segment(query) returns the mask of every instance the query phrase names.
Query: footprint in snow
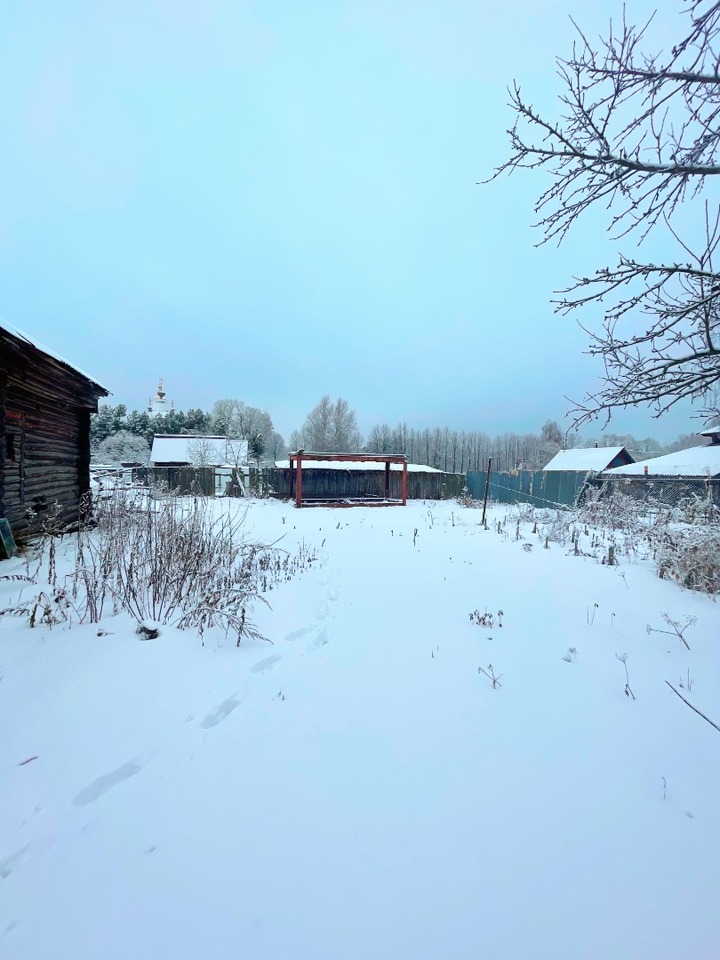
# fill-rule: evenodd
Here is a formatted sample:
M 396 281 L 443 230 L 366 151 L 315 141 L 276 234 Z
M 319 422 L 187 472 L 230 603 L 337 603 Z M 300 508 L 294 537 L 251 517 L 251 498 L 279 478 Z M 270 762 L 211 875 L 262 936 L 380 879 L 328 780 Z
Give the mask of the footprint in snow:
M 20 862 L 25 854 L 30 849 L 30 844 L 26 844 L 12 853 L 0 858 L 0 879 L 5 879 L 12 873 L 14 869 Z
M 310 644 L 311 648 L 316 649 L 320 648 L 326 645 L 330 639 L 330 635 L 327 628 L 322 628 L 318 633 L 315 638 Z
M 251 671 L 255 673 L 263 673 L 273 668 L 275 664 L 282 660 L 282 655 L 278 654 L 274 654 L 263 659 L 254 664 L 251 668 Z
M 292 631 L 285 636 L 284 640 L 291 642 L 296 640 L 301 639 L 311 633 L 313 629 L 312 627 L 305 627 Z
M 73 802 L 75 806 L 83 806 L 95 801 L 119 783 L 136 775 L 143 768 L 137 761 L 131 760 L 114 770 L 101 776 L 83 789 L 74 797 Z
M 201 726 L 206 729 L 214 727 L 223 721 L 234 710 L 242 703 L 245 698 L 231 697 L 221 703 L 202 720 Z

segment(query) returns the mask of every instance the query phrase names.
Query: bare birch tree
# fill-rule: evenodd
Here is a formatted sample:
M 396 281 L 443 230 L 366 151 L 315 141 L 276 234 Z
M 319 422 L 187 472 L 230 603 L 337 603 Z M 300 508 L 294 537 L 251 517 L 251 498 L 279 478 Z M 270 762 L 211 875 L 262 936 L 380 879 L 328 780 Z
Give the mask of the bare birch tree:
M 588 329 L 590 354 L 603 360 L 604 376 L 599 390 L 575 405 L 575 423 L 580 424 L 628 406 L 649 405 L 658 417 L 683 398 L 705 400 L 707 418 L 718 414 L 709 405 L 713 388 L 720 384 L 720 274 L 717 267 L 720 221 L 716 176 L 720 173 L 720 3 L 707 0 L 680 0 L 679 41 L 667 54 L 647 53 L 643 48 L 649 24 L 639 28 L 623 20 L 594 45 L 580 30 L 570 58 L 556 60 L 562 86 L 560 119 L 550 119 L 537 112 L 516 82 L 510 90 L 510 104 L 516 115 L 510 135 L 511 156 L 491 177 L 521 169 L 542 169 L 551 181 L 534 205 L 544 240 L 562 241 L 578 218 L 592 208 L 607 213 L 611 234 L 629 245 L 632 237 L 638 242 L 631 256 L 620 251 L 617 263 L 576 279 L 554 302 L 560 314 L 601 309 L 605 316 L 599 329 Z M 662 263 L 641 257 L 642 240 L 651 234 L 667 243 L 667 257 Z

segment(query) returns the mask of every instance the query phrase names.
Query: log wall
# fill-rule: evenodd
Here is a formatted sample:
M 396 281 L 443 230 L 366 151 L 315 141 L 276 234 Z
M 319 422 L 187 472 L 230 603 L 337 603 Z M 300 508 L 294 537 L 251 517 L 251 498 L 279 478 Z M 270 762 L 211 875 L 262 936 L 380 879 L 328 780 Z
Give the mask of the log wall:
M 96 411 L 99 397 L 108 394 L 105 390 L 62 362 L 51 357 L 32 345 L 18 339 L 0 328 L 0 515 L 7 518 L 17 541 L 41 528 L 44 519 L 57 513 L 56 522 L 61 525 L 69 525 L 77 521 L 80 499 L 89 490 L 90 430 L 90 413 Z

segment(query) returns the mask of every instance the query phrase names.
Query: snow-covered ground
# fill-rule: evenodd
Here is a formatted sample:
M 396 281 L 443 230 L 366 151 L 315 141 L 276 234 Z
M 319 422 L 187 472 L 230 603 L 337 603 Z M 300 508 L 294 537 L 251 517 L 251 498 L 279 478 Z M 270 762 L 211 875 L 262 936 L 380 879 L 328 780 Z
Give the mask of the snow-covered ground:
M 449 503 L 410 503 L 407 508 L 304 509 L 266 500 L 252 503 L 248 520 L 258 538 L 316 546 L 320 562 L 268 594 L 273 609 L 255 608 L 254 619 L 273 644 L 211 637 L 165 629 L 156 641 L 141 642 L 123 614 L 89 625 L 29 628 L 21 618 L 0 617 L 0 956 L 5 960 L 401 960 L 709 960 L 720 956 L 720 733 L 683 703 L 663 681 L 668 680 L 709 717 L 720 723 L 720 609 L 714 601 L 659 579 L 649 563 L 602 564 L 532 535 L 531 525 L 496 527 L 509 511 L 493 507 L 489 531 L 480 527 L 480 512 Z M 646 626 L 667 629 L 661 615 L 698 618 L 684 633 L 691 648 Z M 21 583 L 2 580 L 0 608 L 13 602 Z M 0 577 L 23 570 L 20 559 L 0 564 Z M 494 626 L 479 626 L 469 614 L 493 614 Z M 480 668 L 502 676 L 496 689 Z

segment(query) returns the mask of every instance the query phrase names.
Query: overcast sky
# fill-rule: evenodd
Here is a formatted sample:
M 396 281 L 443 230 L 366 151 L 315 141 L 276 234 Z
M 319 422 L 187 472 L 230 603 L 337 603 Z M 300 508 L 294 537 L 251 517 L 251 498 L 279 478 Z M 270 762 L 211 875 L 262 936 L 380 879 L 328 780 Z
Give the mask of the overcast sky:
M 345 397 L 358 412 L 361 431 L 382 421 L 487 431 L 537 431 L 548 417 L 563 421 L 569 402 L 598 384 L 600 364 L 582 354 L 587 338 L 572 319 L 555 316 L 549 302 L 554 288 L 615 258 L 601 218 L 583 223 L 562 249 L 534 246 L 532 203 L 543 185 L 532 173 L 478 186 L 507 155 L 507 86 L 516 77 L 535 105 L 554 111 L 555 55 L 569 53 L 573 37 L 571 14 L 595 36 L 622 3 L 579 0 L 257 0 L 51 0 L 4 0 L 0 6 L 0 316 L 41 340 L 106 385 L 128 408 L 144 408 L 161 375 L 177 408 L 208 407 L 219 397 L 235 397 L 268 409 L 286 440 L 322 394 Z M 668 439 L 697 428 L 686 407 L 656 423 L 646 410 L 616 416 L 610 430 Z M 626 0 L 643 18 L 655 7 L 648 0 Z M 663 0 L 665 22 L 672 21 L 676 0 Z

